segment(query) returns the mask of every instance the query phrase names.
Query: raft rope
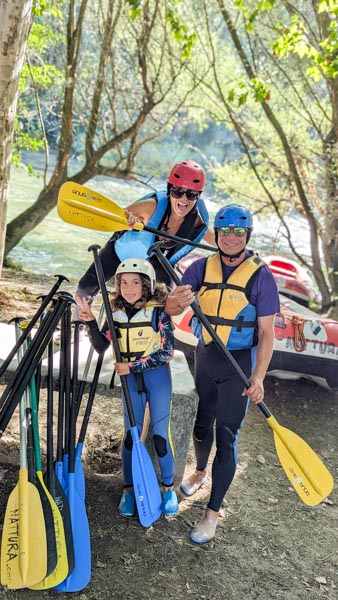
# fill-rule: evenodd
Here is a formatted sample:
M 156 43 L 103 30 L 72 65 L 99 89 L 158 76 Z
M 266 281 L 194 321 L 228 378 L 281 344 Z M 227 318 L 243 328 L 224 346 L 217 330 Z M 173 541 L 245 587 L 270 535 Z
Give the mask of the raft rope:
M 294 337 L 294 343 L 295 349 L 297 352 L 301 352 L 305 350 L 306 346 L 306 341 L 304 333 L 304 319 L 299 315 L 293 315 L 291 321 L 294 326 L 295 330 Z

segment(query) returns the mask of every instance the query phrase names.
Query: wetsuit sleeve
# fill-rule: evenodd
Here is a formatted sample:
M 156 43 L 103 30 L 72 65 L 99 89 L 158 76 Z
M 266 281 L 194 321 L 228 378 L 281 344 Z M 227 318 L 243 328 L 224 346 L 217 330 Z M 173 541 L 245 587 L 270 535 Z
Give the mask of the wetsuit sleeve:
M 131 373 L 137 373 L 156 368 L 168 362 L 173 358 L 174 352 L 174 329 L 170 317 L 162 310 L 160 314 L 158 324 L 161 340 L 159 350 L 145 357 L 128 363 Z
M 88 333 L 90 341 L 94 348 L 98 354 L 102 354 L 109 348 L 110 342 L 105 333 L 107 330 L 104 325 L 101 331 L 100 331 L 96 320 L 93 320 L 86 323 L 88 329 Z
M 114 234 L 99 253 L 103 269 L 105 281 L 107 281 L 114 276 L 119 263 L 120 262 L 114 250 L 115 240 L 115 234 Z M 94 262 L 92 264 L 80 280 L 78 284 L 78 288 L 76 294 L 82 296 L 95 296 L 99 289 Z

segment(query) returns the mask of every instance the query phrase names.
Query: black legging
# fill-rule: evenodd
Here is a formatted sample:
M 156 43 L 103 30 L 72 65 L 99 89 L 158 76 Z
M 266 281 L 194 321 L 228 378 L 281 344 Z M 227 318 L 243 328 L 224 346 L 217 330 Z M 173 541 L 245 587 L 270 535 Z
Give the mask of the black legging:
M 222 501 L 235 475 L 237 464 L 237 439 L 239 430 L 245 417 L 249 401 L 246 396 L 242 396 L 244 384 L 232 365 L 221 353 L 213 342 L 206 346 L 200 341 L 196 349 L 195 372 L 195 379 L 199 400 L 198 410 L 195 422 L 193 435 L 197 469 L 203 471 L 207 465 L 214 438 L 214 424 L 215 426 L 216 452 L 212 467 L 212 487 L 208 508 L 218 512 L 221 506 Z M 248 378 L 252 371 L 251 349 L 232 351 L 231 353 Z

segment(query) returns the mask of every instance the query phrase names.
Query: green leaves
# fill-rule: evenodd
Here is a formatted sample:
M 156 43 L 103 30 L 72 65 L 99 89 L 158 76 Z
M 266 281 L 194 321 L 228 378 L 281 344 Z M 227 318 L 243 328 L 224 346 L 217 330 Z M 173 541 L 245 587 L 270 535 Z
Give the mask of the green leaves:
M 332 20 L 328 26 L 328 35 L 316 47 L 315 42 L 311 40 L 306 26 L 299 16 L 294 15 L 291 19 L 290 25 L 285 25 L 280 23 L 275 26 L 275 30 L 280 34 L 278 38 L 272 45 L 272 49 L 275 55 L 282 59 L 291 54 L 297 55 L 301 59 L 306 59 L 310 62 L 306 72 L 314 81 L 319 81 L 322 76 L 333 79 L 338 75 L 338 25 L 336 20 Z M 320 3 L 320 12 L 327 11 L 330 4 L 330 10 L 333 10 L 334 14 L 338 14 L 338 2 L 333 0 L 326 0 Z
M 166 7 L 166 20 L 170 25 L 173 35 L 176 40 L 182 44 L 182 53 L 181 55 L 182 59 L 190 58 L 192 48 L 196 41 L 196 32 L 189 33 L 189 29 L 187 25 L 180 21 L 175 12 L 173 8 Z
M 257 103 L 265 102 L 269 101 L 270 97 L 270 89 L 268 84 L 261 79 L 257 77 L 250 80 L 239 82 L 236 88 L 233 88 L 229 91 L 227 99 L 230 104 L 235 104 L 239 107 L 244 105 L 248 101 L 249 97 L 253 98 Z

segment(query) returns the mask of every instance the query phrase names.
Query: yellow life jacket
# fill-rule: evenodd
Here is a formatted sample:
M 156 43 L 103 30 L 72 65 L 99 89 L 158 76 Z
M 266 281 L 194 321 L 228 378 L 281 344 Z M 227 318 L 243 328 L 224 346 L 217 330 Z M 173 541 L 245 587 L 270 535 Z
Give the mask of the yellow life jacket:
M 226 347 L 231 350 L 249 348 L 254 345 L 255 335 L 257 328 L 257 321 L 256 308 L 249 301 L 247 296 L 249 284 L 259 271 L 265 264 L 255 253 L 246 259 L 232 272 L 227 281 L 223 283 L 222 265 L 219 253 L 207 258 L 203 283 L 197 295 L 202 310 Z M 213 340 L 210 335 L 203 326 L 202 331 L 203 340 L 207 344 Z
M 121 356 L 123 362 L 132 362 L 144 356 L 147 356 L 158 350 L 159 350 L 161 341 L 160 332 L 155 330 L 157 323 L 153 323 L 155 309 L 161 305 L 150 301 L 134 315 L 129 320 L 125 310 L 118 310 L 113 313 L 113 317 L 116 327 L 118 340 Z

